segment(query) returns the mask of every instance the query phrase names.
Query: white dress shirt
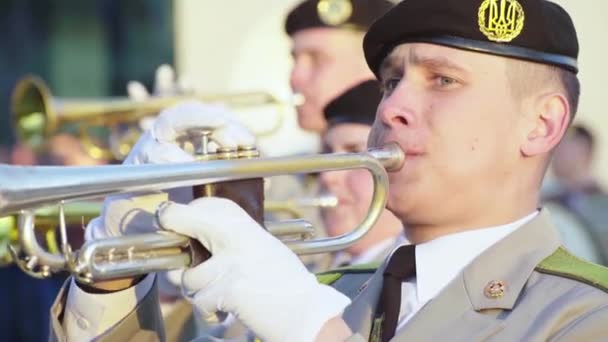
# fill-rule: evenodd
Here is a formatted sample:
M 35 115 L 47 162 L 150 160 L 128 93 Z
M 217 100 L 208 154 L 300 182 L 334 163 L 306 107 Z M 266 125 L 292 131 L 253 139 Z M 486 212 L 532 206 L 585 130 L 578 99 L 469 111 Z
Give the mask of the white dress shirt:
M 409 244 L 403 234 L 399 234 L 398 236 L 389 238 L 381 241 L 371 246 L 358 255 L 352 256 L 348 252 L 343 251 L 336 253 L 329 268 L 332 269 L 348 265 L 352 266 L 361 265 L 381 261 L 385 258 L 388 252 L 397 247 L 402 245 Z
M 416 260 L 416 276 L 410 278 L 402 284 L 402 298 L 398 325 L 397 330 L 403 328 L 410 319 L 428 302 L 437 296 L 443 288 L 449 284 L 468 264 L 487 249 L 534 218 L 539 213 L 536 211 L 523 218 L 509 224 L 461 232 L 448 235 L 417 245 L 415 250 Z
M 375 260 L 377 263 L 379 258 L 381 262 L 382 261 L 392 246 L 399 246 L 409 244 L 402 233 L 396 237 L 386 239 L 372 246 L 358 255 L 353 257 L 351 263 L 353 265 L 361 265 L 374 262 Z

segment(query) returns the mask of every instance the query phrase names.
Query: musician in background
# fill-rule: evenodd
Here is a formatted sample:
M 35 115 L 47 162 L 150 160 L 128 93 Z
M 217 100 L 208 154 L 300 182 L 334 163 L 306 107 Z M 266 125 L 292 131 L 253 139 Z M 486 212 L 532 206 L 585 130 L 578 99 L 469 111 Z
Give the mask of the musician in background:
M 323 114 L 324 107 L 341 93 L 361 82 L 374 78 L 366 64 L 361 47 L 364 34 L 374 20 L 382 15 L 392 7 L 393 3 L 387 0 L 361 0 L 329 1 L 307 0 L 294 7 L 287 17 L 285 24 L 285 30 L 292 42 L 293 67 L 290 76 L 290 83 L 294 92 L 303 96 L 305 102 L 297 107 L 299 126 L 306 130 L 321 133 L 327 129 L 327 122 Z
M 373 75 L 367 67 L 361 48 L 364 33 L 375 20 L 389 10 L 394 4 L 387 0 L 344 0 L 338 1 L 316 0 L 305 0 L 296 5 L 286 16 L 284 30 L 291 40 L 293 63 L 289 80 L 293 93 L 303 96 L 303 102 L 296 107 L 299 127 L 304 130 L 321 134 L 328 128 L 323 110 L 330 102 L 348 89 L 365 80 L 373 79 Z M 309 174 L 299 178 L 300 187 L 284 186 L 280 183 L 293 181 L 293 177 L 274 177 L 269 180 L 277 185 L 271 187 L 268 195 L 278 199 L 288 199 L 302 196 L 311 197 L 319 193 L 319 181 L 316 175 Z M 315 271 L 324 271 L 331 264 L 333 257 L 329 258 L 322 255 L 305 257 L 308 267 Z M 319 218 L 319 211 L 315 209 L 302 211 L 317 226 L 322 227 L 323 220 Z M 322 236 L 326 234 L 326 230 L 317 230 L 317 235 Z
M 324 152 L 328 153 L 349 152 L 362 152 L 367 150 L 367 141 L 375 116 L 376 109 L 382 97 L 379 83 L 375 80 L 367 80 L 348 90 L 326 106 L 324 112 L 329 127 L 323 135 Z M 372 197 L 373 185 L 371 176 L 367 170 L 359 169 L 322 172 L 320 176 L 321 187 L 338 198 L 338 205 L 333 208 L 322 208 L 322 214 L 323 222 L 329 236 L 337 236 L 348 233 L 363 220 L 367 213 Z M 396 246 L 405 242 L 402 225 L 400 221 L 386 208 L 372 230 L 362 239 L 344 251 L 335 254 L 330 269 L 348 265 L 357 265 L 381 262 Z

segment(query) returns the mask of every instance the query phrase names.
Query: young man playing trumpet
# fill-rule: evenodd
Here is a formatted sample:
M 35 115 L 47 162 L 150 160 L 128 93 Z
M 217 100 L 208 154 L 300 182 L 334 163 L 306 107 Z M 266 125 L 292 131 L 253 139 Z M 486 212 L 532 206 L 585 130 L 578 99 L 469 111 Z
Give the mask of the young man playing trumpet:
M 158 225 L 200 240 L 214 255 L 208 261 L 186 271 L 182 280 L 186 295 L 204 312 L 230 311 L 265 341 L 296 341 L 533 340 L 601 340 L 608 336 L 608 270 L 575 258 L 562 247 L 549 213 L 538 206 L 540 185 L 553 152 L 576 113 L 579 91 L 577 76 L 578 39 L 571 18 L 560 6 L 546 0 L 404 0 L 375 23 L 366 34 L 364 49 L 368 64 L 383 84 L 384 92 L 370 136 L 370 147 L 397 142 L 407 155 L 402 169 L 390 173 L 389 209 L 403 222 L 405 234 L 413 245 L 398 247 L 373 276 L 348 297 L 318 282 L 284 244 L 263 231 L 242 209 L 227 199 L 201 198 L 186 205 L 168 201 L 158 212 Z M 67 336 L 101 336 L 132 340 L 146 336 L 162 337 L 162 328 L 157 323 L 156 301 L 152 274 L 141 278 L 94 285 L 91 289 L 71 283 L 63 322 Z M 132 302 L 115 309 L 116 316 L 91 330 L 78 328 L 74 320 L 81 307 L 68 299 L 75 293 L 89 299 L 87 291 L 108 291 L 112 297 L 131 293 Z M 181 106 L 172 126 L 183 130 L 186 116 L 192 128 L 213 116 L 218 137 L 230 145 L 252 142 L 220 114 L 201 107 L 197 114 Z M 137 154 L 151 159 L 158 152 L 177 155 L 183 152 L 170 142 L 174 133 L 141 141 Z M 95 236 L 124 233 L 107 221 L 87 228 Z M 106 217 L 120 217 L 121 201 L 110 201 Z M 60 321 L 55 321 L 55 332 L 63 332 Z

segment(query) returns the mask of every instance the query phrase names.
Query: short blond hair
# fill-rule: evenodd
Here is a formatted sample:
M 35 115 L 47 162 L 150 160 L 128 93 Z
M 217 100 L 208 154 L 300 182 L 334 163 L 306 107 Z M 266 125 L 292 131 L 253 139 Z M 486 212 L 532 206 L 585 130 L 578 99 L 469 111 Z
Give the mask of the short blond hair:
M 545 88 L 550 84 L 557 84 L 564 93 L 570 108 L 570 123 L 573 121 L 578 109 L 580 94 L 580 83 L 576 74 L 570 71 L 555 66 L 513 59 L 509 59 L 507 63 L 507 72 L 510 82 L 511 90 L 516 98 L 521 99 Z

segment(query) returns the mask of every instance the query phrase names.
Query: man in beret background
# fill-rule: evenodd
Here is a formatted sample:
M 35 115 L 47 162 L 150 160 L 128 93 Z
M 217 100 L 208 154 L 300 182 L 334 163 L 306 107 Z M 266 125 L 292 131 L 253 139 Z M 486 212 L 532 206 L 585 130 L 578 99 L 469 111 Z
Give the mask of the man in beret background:
M 547 210 L 538 208 L 540 185 L 553 152 L 576 113 L 579 93 L 577 74 L 578 41 L 573 23 L 562 7 L 544 0 L 404 0 L 371 26 L 363 41 L 367 64 L 382 83 L 384 91 L 368 144 L 376 147 L 392 141 L 399 144 L 407 155 L 403 168 L 390 173 L 389 209 L 402 221 L 407 237 L 413 245 L 398 247 L 372 277 L 346 296 L 318 282 L 282 243 L 264 232 L 237 205 L 224 199 L 203 198 L 186 205 L 171 203 L 163 207 L 158 216 L 160 226 L 200 240 L 215 255 L 211 260 L 184 272 L 183 285 L 195 306 L 206 312 L 230 311 L 265 341 L 310 341 L 527 340 L 604 340 L 608 334 L 608 269 L 574 258 L 561 244 Z M 130 340 L 146 333 L 162 337 L 162 328 L 155 322 L 152 274 L 108 291 L 106 297 L 143 288 L 148 295 L 127 310 L 123 319 L 104 334 L 122 329 Z
M 373 21 L 388 11 L 394 4 L 389 0 L 308 0 L 302 2 L 288 14 L 285 24 L 285 30 L 292 42 L 293 67 L 290 76 L 291 89 L 303 96 L 304 100 L 303 104 L 297 107 L 299 126 L 306 130 L 322 133 L 328 126 L 323 114 L 323 108 L 338 95 L 362 81 L 374 78 L 366 64 L 361 47 L 364 35 Z
M 328 104 L 323 111 L 328 124 L 328 130 L 322 135 L 323 153 L 364 152 L 367 148 L 367 139 L 375 117 L 375 110 L 382 97 L 379 83 L 375 80 L 367 80 L 346 91 Z M 360 169 L 320 172 L 321 187 L 338 198 L 336 207 L 322 209 L 323 222 L 328 235 L 334 237 L 348 233 L 366 217 L 372 199 L 373 185 L 371 176 L 367 170 Z M 362 265 L 382 262 L 395 247 L 406 242 L 401 223 L 391 212 L 385 209 L 371 231 L 363 238 L 343 251 L 336 253 L 330 268 L 334 268 L 349 265 Z

